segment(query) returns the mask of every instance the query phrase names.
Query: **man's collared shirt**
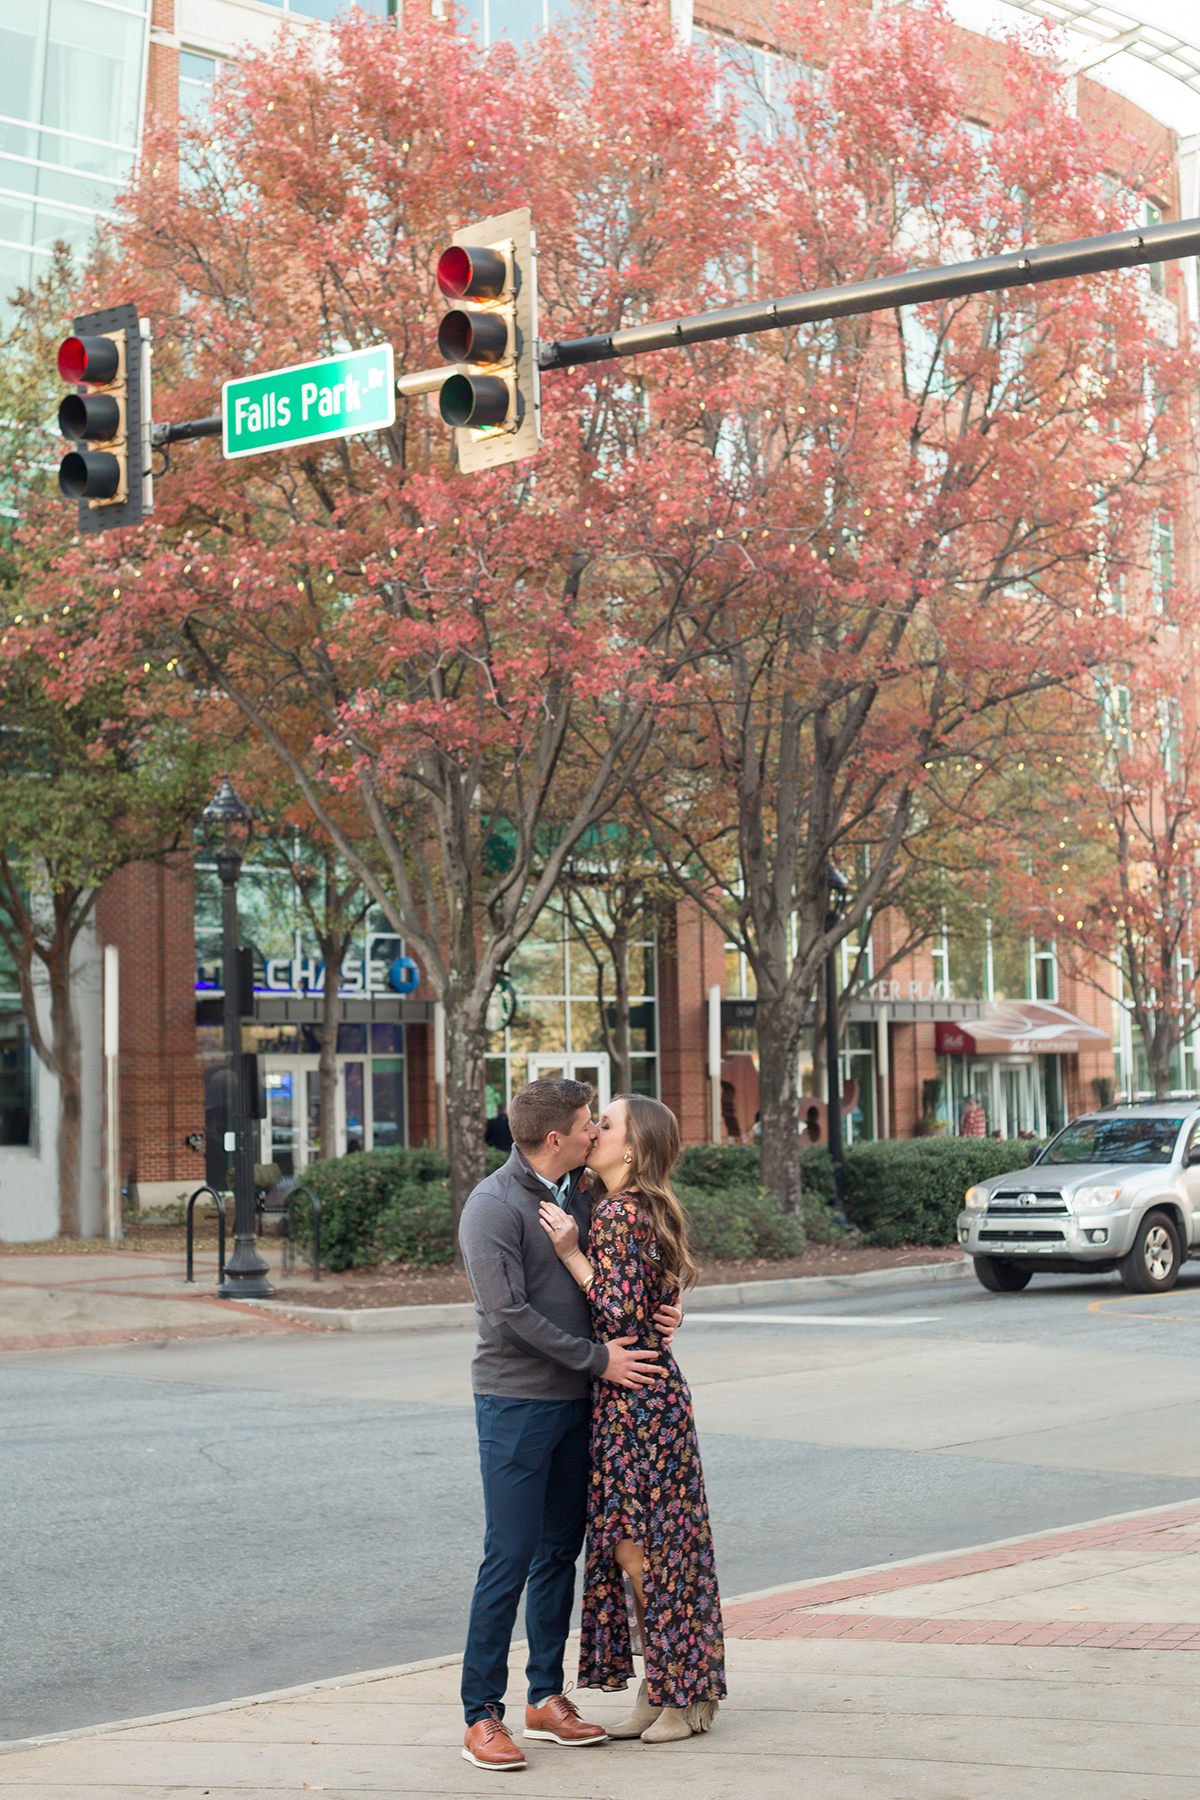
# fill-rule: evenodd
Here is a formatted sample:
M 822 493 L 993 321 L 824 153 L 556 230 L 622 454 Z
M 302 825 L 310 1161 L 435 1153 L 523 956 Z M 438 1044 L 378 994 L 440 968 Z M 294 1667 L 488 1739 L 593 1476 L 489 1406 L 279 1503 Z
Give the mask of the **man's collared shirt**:
M 554 1183 L 534 1169 L 531 1165 L 527 1165 L 540 1182 L 548 1189 L 555 1202 L 561 1207 L 565 1207 L 565 1203 L 570 1191 L 572 1179 L 572 1171 L 565 1174 L 558 1183 Z

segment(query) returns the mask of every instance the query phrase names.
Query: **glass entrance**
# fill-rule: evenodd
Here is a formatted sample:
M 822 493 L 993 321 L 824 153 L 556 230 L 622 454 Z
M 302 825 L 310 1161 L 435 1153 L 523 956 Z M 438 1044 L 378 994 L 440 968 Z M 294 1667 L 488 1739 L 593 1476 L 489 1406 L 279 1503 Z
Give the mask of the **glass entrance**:
M 338 1056 L 336 1063 L 334 1142 L 327 1154 L 341 1156 L 373 1148 L 402 1148 L 406 1141 L 404 1056 Z M 261 1122 L 259 1161 L 276 1164 L 284 1176 L 295 1175 L 322 1155 L 320 1136 L 320 1064 L 316 1055 L 283 1057 L 267 1055 L 264 1059 L 265 1117 Z
M 547 1054 L 530 1056 L 528 1060 L 528 1080 L 568 1078 L 591 1084 L 596 1091 L 595 1111 L 602 1111 L 608 1104 L 610 1097 L 610 1069 L 608 1053 L 591 1053 L 586 1055 L 568 1056 Z

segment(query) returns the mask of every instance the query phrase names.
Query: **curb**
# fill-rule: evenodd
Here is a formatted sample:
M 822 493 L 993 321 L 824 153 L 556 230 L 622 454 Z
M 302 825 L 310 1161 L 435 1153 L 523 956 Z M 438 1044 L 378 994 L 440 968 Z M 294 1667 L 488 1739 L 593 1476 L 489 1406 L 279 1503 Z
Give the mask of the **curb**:
M 320 1679 L 286 1688 L 194 1707 L 175 1709 L 151 1715 L 138 1716 L 19 1739 L 0 1741 L 0 1755 L 91 1737 L 245 1709 L 277 1701 L 300 1698 L 313 1693 L 354 1687 L 401 1676 L 461 1664 L 462 1652 L 433 1657 L 395 1666 Z
M 787 1301 L 825 1300 L 867 1290 L 885 1290 L 974 1277 L 970 1258 L 959 1261 L 865 1271 L 844 1276 L 795 1277 L 702 1286 L 691 1289 L 687 1297 L 688 1307 L 733 1308 Z M 298 1319 L 322 1323 L 332 1330 L 370 1332 L 473 1327 L 476 1313 L 472 1302 L 357 1309 L 303 1306 L 276 1299 L 254 1303 L 263 1310 L 280 1311 Z

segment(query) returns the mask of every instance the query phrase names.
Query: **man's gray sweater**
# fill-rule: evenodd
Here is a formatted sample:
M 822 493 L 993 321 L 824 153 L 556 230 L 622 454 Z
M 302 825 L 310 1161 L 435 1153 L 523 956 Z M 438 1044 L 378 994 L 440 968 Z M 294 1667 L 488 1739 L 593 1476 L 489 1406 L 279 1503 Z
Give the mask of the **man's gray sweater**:
M 539 1218 L 539 1205 L 551 1195 L 516 1147 L 504 1166 L 479 1184 L 468 1197 L 460 1222 L 459 1237 L 475 1301 L 478 1338 L 472 1369 L 474 1392 L 513 1398 L 567 1401 L 587 1396 L 591 1378 L 602 1374 L 607 1364 L 607 1349 L 593 1340 L 588 1299 L 559 1258 Z M 579 1186 L 582 1169 L 574 1172 L 564 1207 L 578 1223 L 581 1246 L 586 1247 L 591 1205 Z

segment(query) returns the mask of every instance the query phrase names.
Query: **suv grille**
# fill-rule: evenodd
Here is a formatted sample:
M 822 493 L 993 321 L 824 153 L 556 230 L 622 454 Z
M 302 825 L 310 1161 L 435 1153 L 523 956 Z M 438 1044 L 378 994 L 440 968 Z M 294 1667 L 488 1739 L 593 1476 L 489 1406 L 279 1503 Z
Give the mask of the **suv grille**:
M 1037 1242 L 1065 1241 L 1065 1232 L 1056 1229 L 1036 1230 L 1013 1228 L 993 1231 L 983 1230 L 979 1231 L 979 1241 L 1008 1242 L 1014 1241 Z
M 1068 1215 L 1069 1208 L 1060 1190 L 1015 1189 L 996 1192 L 992 1196 L 987 1209 L 990 1215 L 1003 1217 L 1020 1216 Z M 1036 1203 L 1034 1207 L 1026 1207 L 1019 1204 L 1020 1194 L 1033 1191 Z

